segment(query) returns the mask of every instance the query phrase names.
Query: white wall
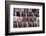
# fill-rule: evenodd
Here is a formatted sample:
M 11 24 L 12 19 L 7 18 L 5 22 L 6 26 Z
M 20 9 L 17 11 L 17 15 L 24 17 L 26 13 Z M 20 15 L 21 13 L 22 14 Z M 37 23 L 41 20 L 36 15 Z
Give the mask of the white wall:
M 5 36 L 4 34 L 5 34 L 5 0 L 0 0 L 0 36 Z M 16 35 L 16 36 L 46 36 L 46 31 L 45 31 L 45 34 L 28 34 L 28 35 Z M 19 1 L 28 1 L 28 2 L 44 2 L 45 3 L 45 6 L 46 6 L 46 0 L 19 0 Z M 45 10 L 45 13 L 46 13 L 46 10 Z M 17 2 L 18 0 L 16 0 Z M 45 8 L 46 9 L 46 7 Z M 46 18 L 46 16 L 45 17 Z M 45 26 L 46 27 L 46 25 Z M 46 28 L 45 29 L 46 30 Z M 15 0 L 14 0 L 15 1 Z M 46 15 L 46 14 L 45 15 Z M 46 20 L 46 19 L 45 20 Z M 45 23 L 46 24 L 46 23 Z

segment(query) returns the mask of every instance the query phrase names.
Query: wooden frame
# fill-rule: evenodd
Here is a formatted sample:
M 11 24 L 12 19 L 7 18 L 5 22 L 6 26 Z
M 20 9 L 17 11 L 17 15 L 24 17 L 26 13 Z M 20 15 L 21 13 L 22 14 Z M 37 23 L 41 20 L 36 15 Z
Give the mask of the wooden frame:
M 13 35 L 24 34 L 34 34 L 41 33 L 45 33 L 45 3 L 35 2 L 26 2 L 14 1 L 5 1 L 5 34 L 8 35 Z M 42 13 L 43 13 L 42 17 L 43 15 L 42 20 L 43 18 L 42 22 L 43 26 L 42 29 L 43 27 L 42 31 L 38 31 L 30 32 L 32 31 L 24 32 L 17 32 L 9 33 L 9 21 L 10 23 L 9 19 L 10 21 L 9 17 L 10 13 L 8 12 L 10 12 L 10 8 L 9 5 L 14 4 L 18 4 L 18 3 L 22 5 L 23 4 L 27 4 L 31 5 L 29 4 L 33 5 L 31 4 L 36 5 L 42 5 Z

